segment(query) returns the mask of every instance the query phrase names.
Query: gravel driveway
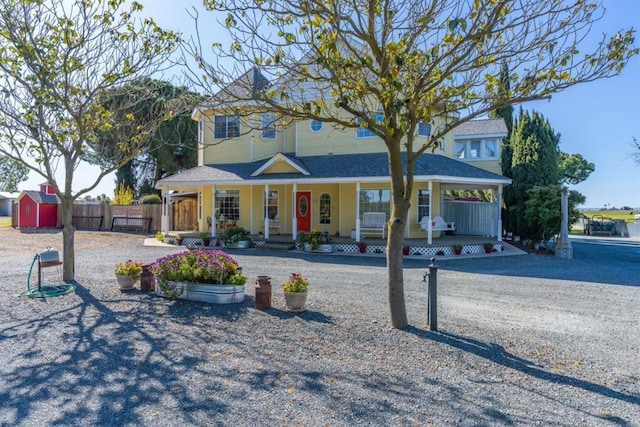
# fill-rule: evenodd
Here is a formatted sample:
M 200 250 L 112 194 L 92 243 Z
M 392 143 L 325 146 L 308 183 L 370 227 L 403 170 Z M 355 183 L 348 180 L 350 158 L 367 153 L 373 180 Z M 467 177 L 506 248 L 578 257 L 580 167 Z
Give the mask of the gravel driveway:
M 61 249 L 61 233 L 24 234 L 9 228 L 0 228 L 0 289 L 0 409 L 0 426 L 142 426 L 353 426 L 437 426 L 542 425 L 567 426 L 640 425 L 640 243 L 632 242 L 623 252 L 628 258 L 607 261 L 607 246 L 596 247 L 595 242 L 575 242 L 573 261 L 533 255 L 446 260 L 439 261 L 439 332 L 429 332 L 426 320 L 425 258 L 406 261 L 405 290 L 410 327 L 399 331 L 389 327 L 384 258 L 243 250 L 231 251 L 253 283 L 259 273 L 272 276 L 274 308 L 263 312 L 253 308 L 253 285 L 247 285 L 245 304 L 217 306 L 185 301 L 170 301 L 137 291 L 119 292 L 112 270 L 116 262 L 134 258 L 147 262 L 178 249 L 143 246 L 142 236 L 103 232 L 76 232 L 76 293 L 44 300 L 16 296 L 25 288 L 27 272 L 35 253 L 49 245 Z M 307 311 L 298 315 L 287 313 L 277 284 L 293 271 L 300 271 L 311 280 Z

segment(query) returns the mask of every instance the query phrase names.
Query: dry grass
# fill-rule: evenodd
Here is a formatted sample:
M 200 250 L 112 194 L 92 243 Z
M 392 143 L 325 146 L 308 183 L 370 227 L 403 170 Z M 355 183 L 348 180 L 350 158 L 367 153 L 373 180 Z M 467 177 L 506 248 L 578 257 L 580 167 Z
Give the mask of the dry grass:
M 589 210 L 587 211 L 580 211 L 581 214 L 593 219 L 602 219 L 602 217 L 612 219 L 621 219 L 629 223 L 634 223 L 634 215 L 640 213 L 640 211 L 624 210 Z

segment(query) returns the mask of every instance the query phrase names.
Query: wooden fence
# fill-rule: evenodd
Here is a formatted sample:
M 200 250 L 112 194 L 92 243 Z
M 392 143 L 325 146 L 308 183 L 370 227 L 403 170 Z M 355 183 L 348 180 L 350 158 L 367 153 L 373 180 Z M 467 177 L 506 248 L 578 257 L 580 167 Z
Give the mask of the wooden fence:
M 110 230 L 111 228 L 113 217 L 140 218 L 151 218 L 150 222 L 149 230 L 152 234 L 161 229 L 162 205 L 158 204 L 154 205 L 130 205 L 126 206 L 120 205 L 98 204 L 74 204 L 72 216 L 74 217 L 74 223 L 78 229 L 91 229 Z M 59 208 L 58 217 L 61 217 L 60 206 Z

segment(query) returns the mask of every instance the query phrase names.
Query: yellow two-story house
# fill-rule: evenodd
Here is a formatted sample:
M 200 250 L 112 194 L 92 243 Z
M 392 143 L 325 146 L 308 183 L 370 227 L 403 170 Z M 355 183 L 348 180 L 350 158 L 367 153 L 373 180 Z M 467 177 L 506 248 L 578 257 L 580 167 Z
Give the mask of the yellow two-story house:
M 169 216 L 171 203 L 186 195 L 197 198 L 199 228 L 215 235 L 228 225 L 238 225 L 266 239 L 275 233 L 293 236 L 315 229 L 328 232 L 332 236 L 348 236 L 358 242 L 365 235 L 385 236 L 384 223 L 389 219 L 391 196 L 386 148 L 383 142 L 367 128 L 339 129 L 317 120 L 298 120 L 281 125 L 272 112 L 238 115 L 238 106 L 225 103 L 225 93 L 236 90 L 232 84 L 193 111 L 192 118 L 199 123 L 199 150 L 197 167 L 160 180 L 156 187 L 162 190 L 164 203 L 162 232 L 169 233 L 171 222 Z M 459 234 L 501 237 L 500 210 L 502 187 L 512 181 L 501 175 L 499 166 L 501 140 L 508 133 L 503 119 L 468 121 L 445 137 L 436 152 L 422 155 L 415 166 L 415 188 L 405 234 L 407 238 L 425 238 L 429 243 L 443 231 L 442 222 Z M 443 196 L 445 190 L 468 189 L 491 189 L 494 199 L 489 202 L 450 199 Z M 254 68 L 235 82 L 239 87 L 267 84 L 258 70 Z M 418 138 L 429 136 L 431 124 L 419 123 Z

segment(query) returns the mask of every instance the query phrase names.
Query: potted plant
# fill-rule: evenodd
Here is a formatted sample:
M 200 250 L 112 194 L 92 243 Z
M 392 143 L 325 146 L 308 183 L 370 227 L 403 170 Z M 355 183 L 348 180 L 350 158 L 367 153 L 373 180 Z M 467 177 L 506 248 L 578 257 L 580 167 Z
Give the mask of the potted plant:
M 134 288 L 135 282 L 139 280 L 143 269 L 143 263 L 140 261 L 128 260 L 127 262 L 121 263 L 116 263 L 115 272 L 119 287 L 120 290 L 129 290 Z
M 155 236 L 155 239 L 159 241 L 160 242 L 164 242 L 164 234 L 160 231 L 158 231 Z
M 494 249 L 494 244 L 490 242 L 487 242 L 483 244 L 483 246 L 486 254 L 487 253 L 491 253 Z
M 247 278 L 241 273 L 241 269 L 233 258 L 223 251 L 196 249 L 194 250 L 168 255 L 157 260 L 151 265 L 151 271 L 154 277 L 156 292 L 161 296 L 173 299 L 178 298 L 222 304 L 237 303 L 244 301 L 244 288 Z
M 209 246 L 211 241 L 211 235 L 205 232 L 201 232 L 199 235 L 199 236 L 203 243 L 203 246 Z
M 179 236 L 175 237 L 175 243 L 178 245 L 182 245 L 183 240 L 182 236 L 178 235 Z
M 360 253 L 366 253 L 367 251 L 367 244 L 363 242 L 358 242 L 357 245 Z
M 403 250 L 403 255 L 405 255 L 406 256 L 410 254 L 410 247 L 408 246 L 403 246 L 402 252 Z
M 297 312 L 304 311 L 304 306 L 306 302 L 308 286 L 308 279 L 304 277 L 301 273 L 292 273 L 289 277 L 282 285 L 282 289 L 284 294 L 286 307 L 287 311 Z
M 318 230 L 313 230 L 305 236 L 304 251 L 333 252 L 333 246 L 329 237 L 329 231 L 322 232 Z
M 460 244 L 456 244 L 452 245 L 453 250 L 456 255 L 460 255 L 462 252 L 463 246 Z
M 251 240 L 249 232 L 241 226 L 232 226 L 223 231 L 220 238 L 226 247 L 247 248 L 251 246 Z
M 308 240 L 308 233 L 302 232 L 300 233 L 299 233 L 297 237 L 296 242 L 297 249 L 305 249 L 306 245 L 309 243 Z

